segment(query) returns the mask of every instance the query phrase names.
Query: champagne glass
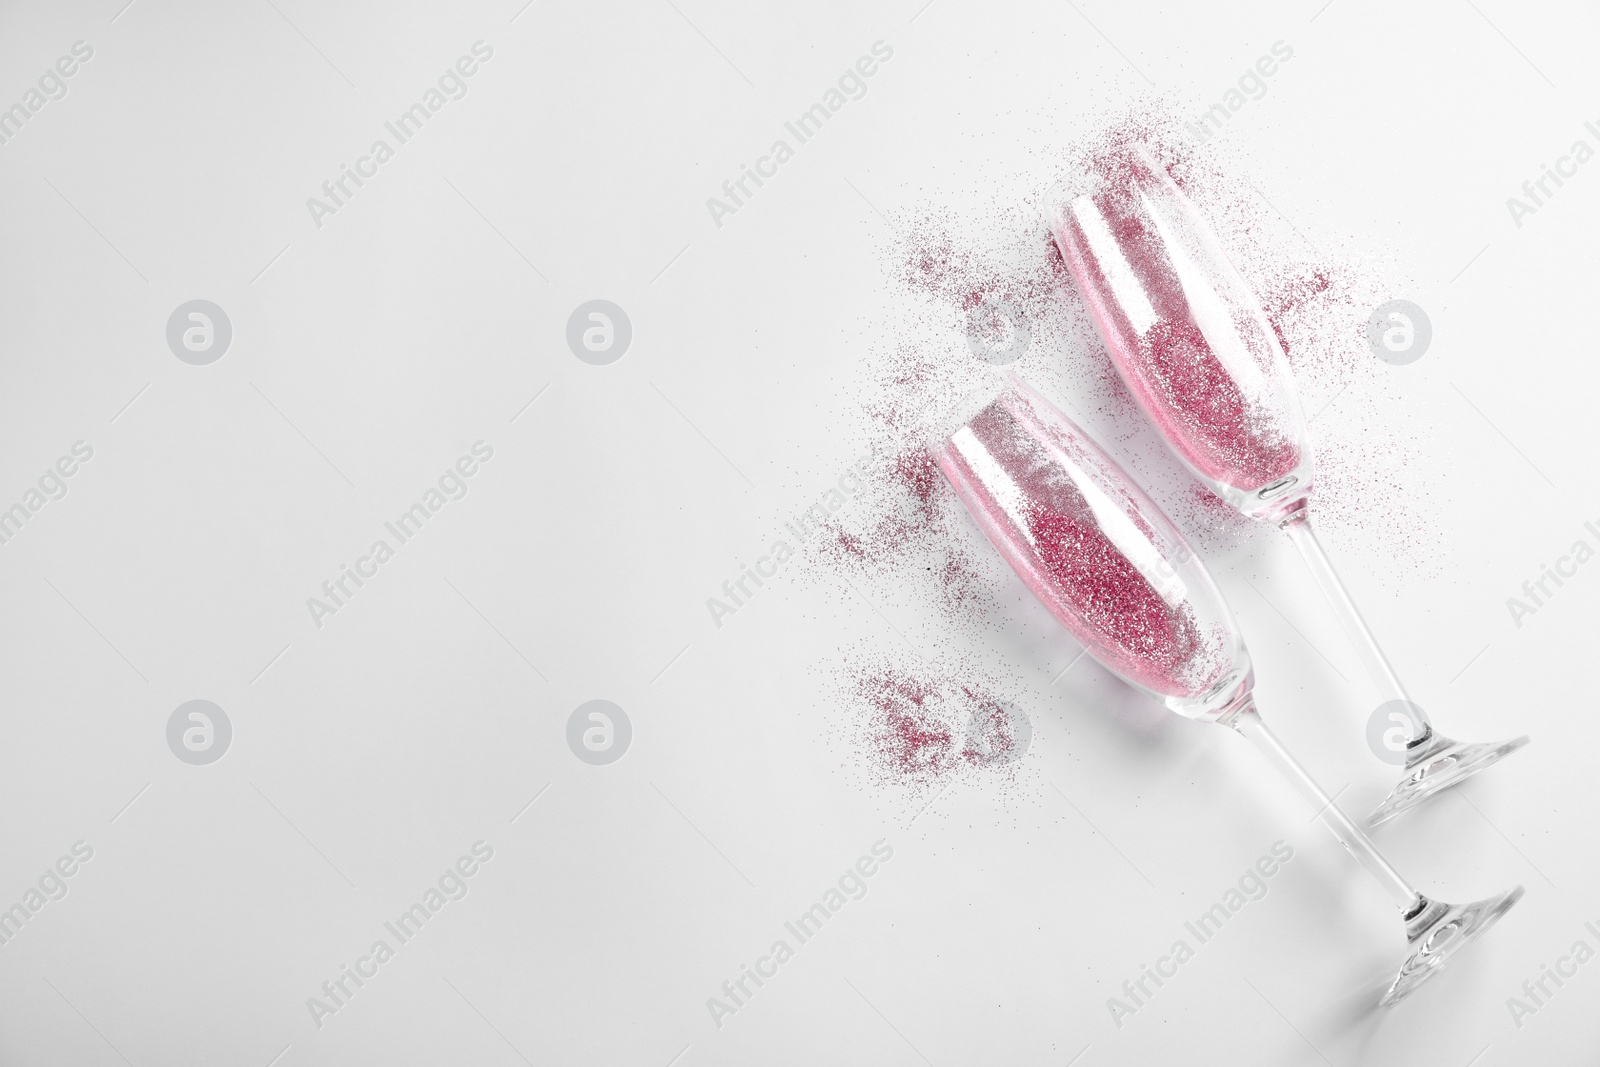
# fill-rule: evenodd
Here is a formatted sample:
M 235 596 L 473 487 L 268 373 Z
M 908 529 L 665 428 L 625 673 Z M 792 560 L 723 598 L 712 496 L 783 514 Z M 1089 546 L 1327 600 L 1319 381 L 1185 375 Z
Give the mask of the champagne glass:
M 1404 708 L 1411 727 L 1402 780 L 1368 818 L 1374 826 L 1501 759 L 1528 742 L 1527 736 L 1496 743 L 1462 743 L 1441 734 L 1410 697 L 1346 589 L 1311 526 L 1309 508 L 1314 469 L 1307 429 L 1285 353 L 1259 302 L 1225 254 L 1216 236 L 1169 175 L 1142 147 L 1132 150 L 1099 190 L 1060 203 L 1052 220 L 1057 244 L 1117 368 L 1132 394 L 1186 466 L 1228 504 L 1250 517 L 1275 523 L 1291 537 L 1357 651 L 1385 706 Z
M 1389 1006 L 1406 996 L 1508 910 L 1522 896 L 1522 887 L 1470 904 L 1452 905 L 1429 899 L 1408 883 L 1267 728 L 1255 704 L 1253 667 L 1235 620 L 1205 567 L 1170 520 L 1080 428 L 1014 377 L 1010 387 L 934 449 L 938 465 L 984 533 L 1037 597 L 1101 664 L 1181 716 L 1232 727 L 1250 739 L 1305 797 L 1331 831 L 1379 883 L 1402 912 L 1409 952 L 1379 1003 Z

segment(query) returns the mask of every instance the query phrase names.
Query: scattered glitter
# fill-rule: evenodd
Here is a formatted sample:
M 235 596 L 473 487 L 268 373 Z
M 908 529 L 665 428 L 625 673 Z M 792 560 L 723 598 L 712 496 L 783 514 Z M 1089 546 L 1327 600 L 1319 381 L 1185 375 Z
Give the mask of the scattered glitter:
M 1256 190 L 1285 188 L 1239 138 L 1189 145 L 1176 109 L 1146 101 L 1094 126 L 1051 118 L 1046 130 L 1072 129 L 1068 143 L 1037 139 L 1036 194 L 999 196 L 991 190 L 1017 187 L 1014 174 L 923 198 L 912 212 L 890 212 L 897 242 L 883 254 L 890 285 L 869 354 L 847 392 L 862 414 L 848 432 L 879 470 L 850 514 L 838 517 L 807 564 L 815 581 L 840 588 L 845 577 L 893 619 L 910 644 L 862 639 L 838 652 L 845 662 L 874 661 L 867 674 L 827 662 L 816 667 L 844 708 L 860 709 L 864 676 L 920 678 L 943 696 L 909 704 L 907 727 L 930 714 L 949 731 L 950 751 L 940 751 L 934 727 L 910 749 L 906 775 L 887 775 L 876 744 L 860 738 L 858 757 L 881 769 L 873 779 L 946 781 L 957 773 L 993 776 L 992 766 L 963 759 L 959 681 L 981 672 L 997 691 L 1021 692 L 1041 677 L 1047 682 L 1078 652 L 1069 639 L 1020 646 L 1013 638 L 1018 590 L 1006 566 L 982 539 L 942 477 L 929 478 L 929 449 L 1001 390 L 995 367 L 983 354 L 1002 351 L 1013 369 L 1109 446 L 1200 550 L 1211 554 L 1266 544 L 1279 535 L 1227 506 L 1174 459 L 1117 374 L 1053 239 L 1048 218 L 1064 196 L 1104 185 L 1143 146 L 1196 205 L 1263 306 L 1268 321 L 1288 356 L 1312 437 L 1318 524 L 1333 550 L 1363 551 L 1378 582 L 1439 571 L 1443 533 L 1430 518 L 1429 494 L 1441 484 L 1430 468 L 1426 414 L 1400 406 L 1392 369 L 1372 357 L 1363 334 L 1370 309 L 1401 292 L 1378 267 L 1383 249 L 1314 232 L 1315 218 L 1301 209 L 1292 223 Z M 930 669 L 909 647 L 956 666 Z M 1377 536 L 1389 549 L 1378 555 L 1365 550 Z M 1011 353 L 1021 320 L 1026 347 Z
M 877 661 L 848 673 L 847 693 L 853 717 L 852 746 L 864 755 L 869 778 L 874 785 L 908 788 L 916 797 L 976 775 L 1014 777 L 1017 765 L 1032 741 L 1032 723 L 1020 709 L 997 696 L 990 684 L 975 679 L 971 664 L 903 666 L 886 661 Z

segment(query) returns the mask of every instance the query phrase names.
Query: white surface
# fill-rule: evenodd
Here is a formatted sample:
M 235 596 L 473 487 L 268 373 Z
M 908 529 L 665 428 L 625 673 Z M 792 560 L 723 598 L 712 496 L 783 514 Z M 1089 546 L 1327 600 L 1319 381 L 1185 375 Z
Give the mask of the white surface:
M 0 952 L 1 1061 L 20 1064 L 673 1063 L 1481 1064 L 1590 1062 L 1600 1041 L 1600 963 L 1590 963 L 1519 1029 L 1505 1003 L 1599 921 L 1591 670 L 1600 566 L 1588 566 L 1518 630 L 1504 602 L 1600 517 L 1593 453 L 1593 271 L 1600 165 L 1586 167 L 1519 230 L 1503 203 L 1593 119 L 1595 15 L 1574 5 L 1186 4 L 874 3 L 761 7 L 689 1 L 406 4 L 108 2 L 8 5 L 0 21 L 0 103 L 10 103 L 78 39 L 95 55 L 0 153 L 0 502 L 9 505 L 80 438 L 95 455 L 0 553 L 6 741 L 0 760 L 0 903 L 16 900 L 79 839 L 95 854 Z M 1450 973 L 1386 1016 L 1362 1004 L 1402 946 L 1392 909 L 1241 738 L 1159 717 L 1090 664 L 1049 687 L 1074 650 L 1031 643 L 1033 744 L 1020 790 L 953 787 L 919 817 L 844 769 L 816 672 L 845 641 L 902 641 L 870 607 L 793 569 L 719 631 L 703 602 L 850 462 L 859 367 L 883 340 L 896 218 L 983 187 L 986 205 L 1049 183 L 1039 151 L 1152 83 L 1198 111 L 1279 38 L 1297 54 L 1228 128 L 1257 188 L 1302 229 L 1391 255 L 1397 289 L 1432 314 L 1434 348 L 1416 365 L 1385 370 L 1385 398 L 1323 415 L 1425 427 L 1426 519 L 1447 557 L 1434 569 L 1393 566 L 1384 528 L 1326 521 L 1325 535 L 1418 700 L 1458 737 L 1535 736 L 1527 751 L 1378 835 L 1422 887 L 1461 901 L 1522 881 L 1528 898 Z M 1391 776 L 1365 749 L 1359 667 L 1288 544 L 1263 537 L 1212 562 L 1251 639 L 1270 720 L 1323 781 L 1364 812 Z M 480 438 L 495 457 L 344 609 L 315 629 L 304 603 Z M 704 203 L 879 39 L 894 59 L 736 215 L 714 227 Z M 337 215 L 314 226 L 304 203 L 478 39 L 494 57 Z M 705 1005 L 880 837 L 895 851 L 854 901 L 720 1029 Z M 1296 858 L 1120 1030 L 1105 1005 L 1280 838 Z M 319 1029 L 305 1003 L 479 839 L 495 851 L 452 902 Z M 635 338 L 621 362 L 590 367 L 565 347 L 567 315 L 597 296 L 627 309 Z M 568 714 L 593 697 L 627 709 L 633 748 L 610 767 L 580 763 L 563 740 Z M 233 347 L 206 368 L 174 359 L 162 332 L 174 307 L 198 296 L 231 316 Z M 235 733 L 223 760 L 194 768 L 166 748 L 167 717 L 195 697 L 222 705 Z

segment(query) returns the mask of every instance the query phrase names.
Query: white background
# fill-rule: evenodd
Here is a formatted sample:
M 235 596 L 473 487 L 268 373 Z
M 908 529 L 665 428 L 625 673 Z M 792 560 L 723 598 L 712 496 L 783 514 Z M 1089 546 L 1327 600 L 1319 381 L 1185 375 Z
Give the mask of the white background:
M 0 105 L 10 105 L 78 39 L 95 54 L 0 152 L 0 504 L 10 506 L 78 439 L 95 449 L 69 487 L 1 548 L 0 905 L 10 905 L 79 839 L 95 855 L 0 953 L 1 1061 L 16 1064 L 668 1063 L 1490 1064 L 1588 1062 L 1600 1042 L 1593 963 L 1518 1028 L 1505 1002 L 1598 922 L 1591 671 L 1600 567 L 1586 568 L 1518 629 L 1504 602 L 1600 518 L 1593 454 L 1593 252 L 1600 167 L 1585 168 L 1519 229 L 1504 202 L 1597 119 L 1593 13 L 1552 3 L 996 4 L 949 0 L 766 7 L 693 1 L 394 4 L 98 2 L 8 5 L 0 19 Z M 1021 697 L 1035 734 L 1016 786 L 953 785 L 924 811 L 854 772 L 822 674 L 846 642 L 891 648 L 938 620 L 884 616 L 798 566 L 719 630 L 703 602 L 857 456 L 861 369 L 892 339 L 897 220 L 1021 198 L 1052 180 L 1046 152 L 1152 88 L 1195 114 L 1279 39 L 1296 54 L 1224 133 L 1246 180 L 1312 242 L 1378 261 L 1434 321 L 1433 347 L 1419 363 L 1366 375 L 1315 424 L 1337 440 L 1383 429 L 1413 443 L 1406 492 L 1426 534 L 1385 522 L 1386 500 L 1349 500 L 1322 522 L 1331 548 L 1419 701 L 1447 732 L 1477 741 L 1532 733 L 1528 750 L 1377 834 L 1424 891 L 1463 901 L 1521 882 L 1528 897 L 1448 973 L 1388 1014 L 1367 1006 L 1403 942 L 1391 907 L 1240 737 L 1157 714 L 1091 663 L 1050 684 L 1077 652 L 1065 638 L 970 650 L 1030 660 Z M 1370 808 L 1394 776 L 1365 750 L 1359 666 L 1289 546 L 1264 532 L 1209 557 L 1251 640 L 1268 720 L 1353 812 Z M 1280 838 L 1296 859 L 1139 1013 L 1116 1028 L 1105 1003 Z M 480 438 L 495 457 L 345 608 L 315 628 L 304 603 Z M 704 203 L 879 39 L 894 58 L 739 214 L 714 227 Z M 895 858 L 734 1017 L 714 1026 L 706 1002 L 880 837 Z M 478 839 L 495 858 L 320 1029 L 305 1003 Z M 305 204 L 478 39 L 494 57 L 337 215 L 314 226 Z M 591 367 L 566 348 L 567 316 L 592 297 L 626 308 L 635 338 L 619 363 Z M 590 767 L 566 747 L 567 716 L 593 697 L 625 708 L 635 737 L 620 763 Z M 195 297 L 225 308 L 235 337 L 219 363 L 190 367 L 166 348 L 167 316 Z M 167 717 L 195 697 L 223 706 L 235 733 L 223 760 L 196 768 L 167 749 Z M 1074 354 L 1031 353 L 1024 374 Z

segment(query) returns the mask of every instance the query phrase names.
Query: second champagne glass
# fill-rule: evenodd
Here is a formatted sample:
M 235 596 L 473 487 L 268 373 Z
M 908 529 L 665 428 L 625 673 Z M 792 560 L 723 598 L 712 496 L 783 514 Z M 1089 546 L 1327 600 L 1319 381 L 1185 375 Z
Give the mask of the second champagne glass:
M 1170 521 L 1081 429 L 1018 380 L 935 449 L 938 464 L 979 526 L 1029 588 L 1097 661 L 1177 714 L 1230 727 L 1247 736 L 1304 796 L 1332 832 L 1388 894 L 1401 913 L 1410 949 L 1380 1002 L 1388 1006 L 1403 998 L 1506 912 L 1522 894 L 1522 887 L 1470 904 L 1450 905 L 1427 898 L 1404 879 L 1283 746 L 1262 720 L 1255 703 L 1252 665 L 1236 623 L 1208 572 Z
M 1132 394 L 1186 466 L 1227 503 L 1248 516 L 1279 525 L 1298 548 L 1360 657 L 1384 705 L 1412 720 L 1403 778 L 1368 819 L 1374 826 L 1492 764 L 1528 742 L 1527 736 L 1495 743 L 1462 743 L 1439 733 L 1409 695 L 1336 572 L 1311 526 L 1309 505 L 1313 470 L 1309 437 L 1286 356 L 1262 306 L 1228 258 L 1216 236 L 1164 168 L 1140 147 L 1124 158 L 1104 187 L 1059 204 L 1053 223 L 1057 244 L 1113 361 Z

